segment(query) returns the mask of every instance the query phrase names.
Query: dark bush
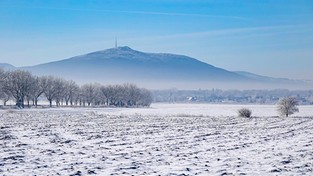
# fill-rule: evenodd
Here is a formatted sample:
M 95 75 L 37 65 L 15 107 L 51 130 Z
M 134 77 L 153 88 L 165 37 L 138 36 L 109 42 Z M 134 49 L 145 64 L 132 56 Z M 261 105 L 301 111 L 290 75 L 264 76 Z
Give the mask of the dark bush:
M 246 108 L 241 108 L 243 109 L 239 109 L 238 112 L 238 116 L 241 117 L 247 117 L 247 118 L 251 117 L 252 111 L 251 110 Z

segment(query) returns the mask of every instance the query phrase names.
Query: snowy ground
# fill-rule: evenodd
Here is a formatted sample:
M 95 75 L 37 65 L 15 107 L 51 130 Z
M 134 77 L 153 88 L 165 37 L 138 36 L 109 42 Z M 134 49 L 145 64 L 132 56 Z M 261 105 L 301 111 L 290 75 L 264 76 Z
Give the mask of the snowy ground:
M 154 104 L 151 108 L 141 109 L 132 109 L 106 108 L 102 109 L 90 108 L 37 109 L 23 110 L 0 110 L 0 175 L 123 175 L 262 175 L 313 175 L 313 106 L 300 106 L 300 113 L 288 118 L 277 117 L 276 106 L 242 105 L 226 105 L 180 104 L 176 105 L 160 104 Z M 242 107 L 247 107 L 253 110 L 254 118 L 250 119 L 236 117 L 236 110 Z

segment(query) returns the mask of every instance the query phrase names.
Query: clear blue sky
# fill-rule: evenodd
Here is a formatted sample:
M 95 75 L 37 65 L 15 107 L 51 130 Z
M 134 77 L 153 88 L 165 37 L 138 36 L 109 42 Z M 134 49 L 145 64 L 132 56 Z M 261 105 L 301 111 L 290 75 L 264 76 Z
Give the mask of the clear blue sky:
M 68 1 L 44 0 L 40 1 L 32 0 L 0 0 L 0 62 L 10 63 L 16 66 L 22 66 L 38 64 L 62 59 L 86 53 L 114 47 L 114 37 L 117 36 L 119 45 L 128 46 L 137 50 L 151 52 L 166 52 L 187 55 L 216 66 L 231 70 L 242 70 L 270 76 L 303 79 L 313 79 L 313 0 L 199 0 L 97 0 L 76 0 Z

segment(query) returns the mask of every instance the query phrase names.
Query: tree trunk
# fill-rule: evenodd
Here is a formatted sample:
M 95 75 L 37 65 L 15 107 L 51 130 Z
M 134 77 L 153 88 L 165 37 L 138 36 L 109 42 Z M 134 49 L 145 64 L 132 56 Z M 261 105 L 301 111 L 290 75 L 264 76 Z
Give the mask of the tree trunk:
M 38 100 L 36 98 L 35 101 L 34 100 L 35 103 L 36 108 L 38 105 Z
M 25 107 L 24 104 L 24 98 L 22 98 L 21 101 L 21 107 L 24 108 Z

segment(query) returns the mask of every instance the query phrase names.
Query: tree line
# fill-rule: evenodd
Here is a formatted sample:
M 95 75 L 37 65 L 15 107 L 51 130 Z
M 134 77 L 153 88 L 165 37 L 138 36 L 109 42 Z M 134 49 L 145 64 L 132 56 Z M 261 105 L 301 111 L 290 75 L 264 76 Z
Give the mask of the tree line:
M 106 86 L 96 83 L 92 83 L 80 85 L 73 81 L 51 76 L 36 76 L 27 71 L 20 70 L 6 71 L 0 68 L 0 98 L 2 101 L 4 106 L 6 106 L 7 102 L 11 100 L 15 102 L 17 106 L 21 108 L 34 106 L 38 107 L 38 101 L 43 98 L 49 102 L 49 106 L 52 107 L 53 105 L 57 106 L 108 106 L 123 107 L 146 106 L 150 106 L 153 100 L 151 92 L 146 89 L 137 87 L 136 85 L 126 83 L 122 85 L 106 85 Z
M 171 89 L 165 90 L 154 90 L 153 92 L 154 102 L 160 102 L 181 103 L 185 102 L 208 103 L 226 103 L 249 104 L 276 104 L 280 98 L 285 97 L 296 97 L 299 104 L 304 105 L 308 105 L 313 104 L 313 90 L 290 90 L 286 89 L 260 90 L 254 89 L 256 90 L 232 90 L 210 89 L 187 90 Z

